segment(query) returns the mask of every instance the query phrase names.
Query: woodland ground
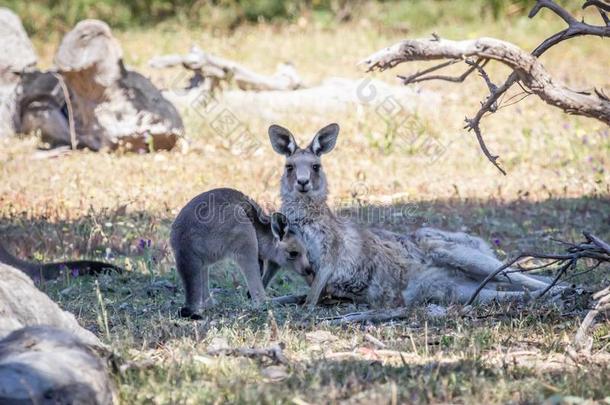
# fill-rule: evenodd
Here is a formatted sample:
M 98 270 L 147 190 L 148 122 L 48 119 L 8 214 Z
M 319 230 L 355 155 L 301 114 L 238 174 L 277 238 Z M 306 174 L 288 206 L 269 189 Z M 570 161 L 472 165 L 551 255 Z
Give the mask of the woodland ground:
M 583 312 L 539 306 L 478 308 L 472 316 L 428 320 L 416 309 L 410 319 L 389 324 L 341 327 L 328 325 L 320 319 L 357 309 L 345 303 L 308 313 L 299 307 L 250 308 L 241 276 L 230 264 L 219 266 L 212 279 L 220 305 L 196 323 L 176 317 L 183 296 L 168 243 L 169 227 L 178 210 L 194 195 L 217 186 L 235 187 L 272 207 L 279 205 L 278 186 L 283 163 L 267 143 L 266 129 L 270 122 L 248 118 L 243 123 L 260 143 L 258 150 L 244 157 L 230 147 L 195 110 L 185 108 L 182 112 L 191 144 L 187 153 L 117 154 L 78 152 L 56 159 L 32 160 L 38 141 L 34 136 L 0 141 L 0 229 L 12 251 L 30 259 L 45 260 L 84 257 L 109 258 L 128 269 L 127 274 L 101 276 L 99 280 L 70 277 L 42 286 L 51 296 L 109 344 L 126 360 L 149 365 L 130 369 L 115 378 L 123 403 L 513 403 L 574 403 L 579 398 L 610 402 L 610 362 L 576 364 L 565 355 Z M 333 120 L 342 126 L 337 149 L 324 158 L 334 207 L 363 214 L 355 219 L 404 231 L 423 224 L 474 233 L 493 243 L 501 258 L 525 250 L 553 251 L 561 248 L 551 239 L 578 240 L 583 229 L 610 240 L 610 130 L 598 121 L 566 115 L 531 96 L 483 121 L 483 128 L 489 147 L 499 155 L 509 175 L 503 176 L 484 159 L 472 135 L 462 130 L 464 115 L 472 116 L 486 93 L 485 85 L 474 75 L 463 84 L 428 82 L 420 87 L 441 94 L 440 103 L 411 116 L 422 139 L 440 146 L 430 150 L 422 143 L 402 144 L 375 111 L 309 116 L 295 111 L 278 121 L 305 143 L 319 127 Z M 187 51 L 192 44 L 270 74 L 278 63 L 290 59 L 309 84 L 329 76 L 366 77 L 354 64 L 372 52 L 401 39 L 435 33 L 452 39 L 493 36 L 512 41 L 529 50 L 562 25 L 546 13 L 532 21 L 520 16 L 477 23 L 453 19 L 449 11 L 431 25 L 405 24 L 390 29 L 365 18 L 339 26 L 303 19 L 294 24 L 247 26 L 230 31 L 184 29 L 176 24 L 117 32 L 128 64 L 151 76 L 158 85 L 171 85 L 179 71 L 150 71 L 145 62 L 156 54 Z M 610 51 L 606 42 L 594 37 L 568 41 L 545 54 L 544 63 L 556 78 L 575 88 L 610 88 Z M 290 364 L 278 368 L 254 359 L 206 356 L 208 346 L 223 339 L 232 347 L 266 347 L 280 341 Z M 303 282 L 283 272 L 269 289 L 270 296 L 306 291 Z M 49 66 L 60 37 L 53 34 L 33 38 L 44 66 Z M 603 359 L 610 350 L 610 325 L 606 320 L 595 330 L 594 354 Z M 607 267 L 577 280 L 593 287 L 608 283 Z M 394 83 L 394 74 L 414 71 L 422 65 L 405 65 L 374 77 Z M 490 68 L 492 79 L 499 83 L 507 73 L 502 67 Z M 368 333 L 384 343 L 391 352 L 383 352 L 366 338 Z

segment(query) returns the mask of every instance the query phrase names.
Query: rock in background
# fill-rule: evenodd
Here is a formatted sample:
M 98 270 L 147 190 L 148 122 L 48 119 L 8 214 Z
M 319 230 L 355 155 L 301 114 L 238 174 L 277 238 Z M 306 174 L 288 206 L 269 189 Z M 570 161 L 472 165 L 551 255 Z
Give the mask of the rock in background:
M 32 44 L 18 16 L 6 8 L 0 8 L 0 137 L 14 134 L 20 130 L 20 124 L 16 91 L 20 81 L 20 72 L 35 70 L 37 58 Z
M 138 73 L 126 69 L 122 60 L 122 50 L 107 24 L 98 20 L 85 20 L 78 23 L 73 30 L 65 35 L 55 56 L 55 64 L 69 87 L 78 142 L 94 150 L 105 148 L 114 149 L 121 147 L 131 150 L 141 151 L 165 149 L 172 149 L 184 130 L 182 120 L 177 110 L 148 79 Z

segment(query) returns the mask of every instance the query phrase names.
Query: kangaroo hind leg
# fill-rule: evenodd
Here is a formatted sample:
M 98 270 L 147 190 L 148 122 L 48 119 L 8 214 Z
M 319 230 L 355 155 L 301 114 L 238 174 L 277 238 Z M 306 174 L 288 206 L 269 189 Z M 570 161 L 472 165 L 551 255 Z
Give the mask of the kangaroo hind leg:
M 185 292 L 185 305 L 181 308 L 180 315 L 184 317 L 189 317 L 195 319 L 200 319 L 199 311 L 203 308 L 208 308 L 214 306 L 215 302 L 211 295 L 209 287 L 209 265 L 205 263 L 191 251 L 183 251 L 179 250 L 175 252 L 177 269 L 182 280 Z
M 250 297 L 255 305 L 261 304 L 266 298 L 266 296 L 262 279 L 258 259 L 258 247 L 254 244 L 249 244 L 240 248 L 234 258 L 241 270 L 245 278 Z

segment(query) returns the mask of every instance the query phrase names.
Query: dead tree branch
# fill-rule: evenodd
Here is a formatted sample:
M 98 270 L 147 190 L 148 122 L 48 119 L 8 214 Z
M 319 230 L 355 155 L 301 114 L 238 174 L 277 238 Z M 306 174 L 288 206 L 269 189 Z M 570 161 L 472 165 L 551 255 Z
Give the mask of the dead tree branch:
M 425 76 L 426 74 L 452 64 L 457 60 L 464 60 L 471 57 L 477 57 L 485 63 L 490 60 L 498 61 L 510 67 L 513 71 L 502 85 L 494 87 L 473 118 L 466 118 L 466 129 L 474 132 L 481 148 L 487 158 L 504 174 L 506 173 L 497 162 L 498 156 L 493 155 L 488 149 L 481 134 L 480 121 L 485 115 L 496 111 L 499 98 L 517 82 L 521 82 L 528 90 L 537 95 L 546 102 L 569 113 L 591 117 L 610 125 L 610 100 L 597 89 L 590 93 L 574 91 L 553 79 L 539 62 L 537 58 L 550 48 L 565 40 L 579 36 L 590 35 L 602 37 L 610 37 L 610 26 L 606 12 L 609 6 L 602 0 L 589 0 L 584 3 L 583 8 L 595 6 L 606 24 L 602 26 L 592 25 L 578 20 L 567 11 L 552 0 L 538 0 L 528 15 L 532 19 L 541 9 L 547 8 L 560 17 L 569 27 L 546 39 L 529 54 L 511 43 L 491 38 L 483 38 L 467 41 L 450 41 L 439 38 L 406 40 L 376 53 L 361 62 L 368 67 L 368 71 L 390 69 L 403 62 L 448 59 L 450 61 L 407 77 L 398 76 L 405 84 L 434 79 L 462 82 L 477 67 L 472 65 L 462 76 L 448 80 L 446 76 L 437 75 Z
M 398 75 L 397 77 L 401 80 L 403 85 L 432 80 L 442 80 L 457 83 L 461 83 L 477 68 L 473 65 L 464 72 L 464 73 L 459 76 L 437 75 L 430 75 L 426 76 L 427 74 L 462 61 L 457 59 L 441 63 L 425 70 L 419 71 L 412 75 L 406 76 Z M 481 63 L 481 67 L 487 64 L 488 60 L 482 61 L 480 59 L 475 63 L 477 64 Z
M 556 265 L 556 274 L 550 285 L 538 294 L 536 298 L 540 298 L 553 288 L 569 270 L 575 268 L 579 260 L 585 259 L 589 259 L 595 262 L 589 269 L 595 269 L 602 263 L 610 263 L 610 246 L 599 238 L 587 232 L 582 232 L 586 240 L 578 244 L 561 242 L 567 246 L 566 253 L 558 254 L 545 254 L 530 252 L 521 253 L 507 262 L 483 280 L 467 302 L 465 306 L 471 305 L 484 287 L 492 280 L 502 275 L 506 276 L 511 273 L 532 271 Z M 541 265 L 527 268 L 521 267 L 516 269 L 511 267 L 527 259 L 551 260 L 551 262 Z
M 195 78 L 191 79 L 191 84 L 198 85 L 202 81 L 208 85 L 210 90 L 214 90 L 222 80 L 228 82 L 234 81 L 239 89 L 256 91 L 273 90 L 293 90 L 302 87 L 302 81 L 294 68 L 291 64 L 283 64 L 279 66 L 277 72 L 272 76 L 268 76 L 257 73 L 233 61 L 219 57 L 203 51 L 197 47 L 193 47 L 188 54 L 182 55 L 173 54 L 155 57 L 149 61 L 149 65 L 154 68 L 165 68 L 175 66 L 181 66 L 194 72 Z

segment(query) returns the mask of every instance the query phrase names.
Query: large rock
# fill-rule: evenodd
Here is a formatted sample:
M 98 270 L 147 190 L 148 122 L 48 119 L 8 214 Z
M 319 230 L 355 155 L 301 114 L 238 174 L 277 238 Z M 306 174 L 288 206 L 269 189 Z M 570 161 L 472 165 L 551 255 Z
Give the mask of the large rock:
M 183 123 L 177 110 L 148 79 L 137 73 L 126 69 L 122 60 L 122 51 L 119 43 L 113 36 L 107 24 L 97 20 L 85 20 L 78 23 L 63 39 L 55 57 L 55 64 L 68 85 L 74 112 L 76 131 L 79 143 L 94 150 L 105 148 L 113 149 L 123 147 L 132 150 L 171 149 L 183 132 Z
M 17 73 L 34 67 L 38 61 L 32 44 L 21 22 L 20 18 L 9 9 L 0 7 L 0 73 Z
M 112 404 L 115 393 L 114 386 L 109 376 L 105 357 L 108 353 L 107 349 L 96 336 L 81 327 L 72 314 L 64 311 L 45 294 L 38 290 L 30 278 L 19 270 L 0 263 L 0 340 L 0 404 Z
M 4 337 L 10 333 L 26 326 L 41 325 L 51 325 L 73 334 L 89 345 L 103 348 L 103 345 L 95 335 L 80 326 L 72 314 L 63 310 L 45 294 L 38 289 L 26 274 L 12 267 L 0 263 L 0 338 Z
M 30 326 L 16 331 L 0 341 L 0 404 L 94 404 L 105 405 L 114 403 L 115 389 L 107 373 L 106 363 L 92 348 L 73 334 L 51 326 Z

